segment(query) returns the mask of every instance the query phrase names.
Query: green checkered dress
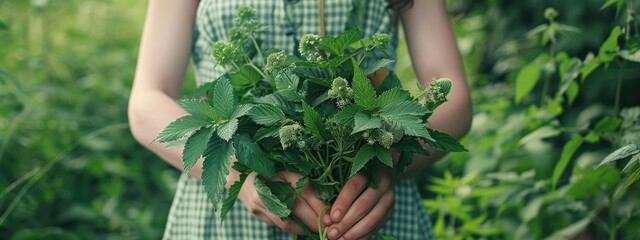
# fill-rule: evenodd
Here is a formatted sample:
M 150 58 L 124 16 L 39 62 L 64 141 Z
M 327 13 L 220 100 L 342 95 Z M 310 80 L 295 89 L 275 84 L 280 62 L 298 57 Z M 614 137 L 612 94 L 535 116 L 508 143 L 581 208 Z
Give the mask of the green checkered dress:
M 300 37 L 308 32 L 318 34 L 318 0 L 201 0 L 197 12 L 192 53 L 196 69 L 196 77 L 198 85 L 213 80 L 225 70 L 216 66 L 211 57 L 211 47 L 216 40 L 225 39 L 227 30 L 232 25 L 236 9 L 240 6 L 249 6 L 257 11 L 256 16 L 259 21 L 268 25 L 269 29 L 257 37 L 263 40 L 262 48 L 278 48 L 293 53 Z M 180 178 L 164 234 L 164 239 L 185 239 L 189 240 L 204 239 L 248 239 L 253 240 L 290 239 L 291 235 L 256 219 L 241 203 L 235 204 L 221 224 L 216 209 L 208 200 L 200 182 L 184 173 Z M 391 218 L 381 230 L 380 234 L 395 236 L 398 240 L 415 239 L 434 239 L 431 225 L 414 180 L 403 180 L 395 186 L 394 212 Z M 386 8 L 386 0 L 370 0 L 365 2 L 364 23 L 360 27 L 367 37 L 377 32 L 390 33 L 392 46 L 397 46 L 397 35 L 393 20 L 392 12 Z M 352 0 L 325 0 L 324 12 L 325 18 L 326 34 L 334 36 L 345 30 L 352 5 Z M 370 62 L 383 56 L 373 56 L 364 63 Z M 396 53 L 391 49 L 387 54 L 393 57 Z

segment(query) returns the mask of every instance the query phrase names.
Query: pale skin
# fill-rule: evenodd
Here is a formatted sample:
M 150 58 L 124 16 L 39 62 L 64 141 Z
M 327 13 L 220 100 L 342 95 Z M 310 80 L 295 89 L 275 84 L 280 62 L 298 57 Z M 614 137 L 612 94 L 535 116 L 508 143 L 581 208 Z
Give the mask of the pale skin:
M 176 102 L 190 56 L 192 30 L 198 1 L 194 0 L 175 1 L 171 0 L 150 0 L 141 41 L 135 77 L 129 104 L 129 120 L 132 133 L 136 140 L 174 167 L 182 171 L 181 148 L 166 149 L 163 144 L 151 143 L 157 134 L 168 124 L 178 118 L 187 114 Z M 429 120 L 429 127 L 446 132 L 455 137 L 461 137 L 468 131 L 471 120 L 471 106 L 468 87 L 466 83 L 461 62 L 443 0 L 416 0 L 413 6 L 405 11 L 401 16 L 413 64 L 419 81 L 426 85 L 434 77 L 447 77 L 453 81 L 453 88 L 446 103 L 437 110 Z M 375 189 L 367 187 L 367 179 L 362 175 L 356 175 L 348 181 L 329 212 L 322 218 L 330 239 L 365 239 L 371 236 L 391 217 L 394 198 L 393 184 L 396 178 L 388 168 L 381 168 L 379 187 Z M 253 184 L 254 175 L 250 175 L 244 185 L 239 195 L 239 199 L 246 208 L 260 220 L 292 233 L 303 234 L 302 228 L 292 219 L 281 220 L 266 209 L 258 197 Z M 317 218 L 325 204 L 316 198 L 312 189 L 308 185 L 293 206 L 294 215 L 313 231 L 318 231 Z M 417 173 L 431 165 L 446 154 L 429 149 L 432 155 L 426 158 L 416 158 L 402 177 Z M 294 173 L 280 172 L 276 180 L 286 181 L 294 183 L 300 176 Z M 200 179 L 202 171 L 202 161 L 198 161 L 189 173 L 193 177 Z M 227 187 L 240 177 L 232 168 L 227 180 Z

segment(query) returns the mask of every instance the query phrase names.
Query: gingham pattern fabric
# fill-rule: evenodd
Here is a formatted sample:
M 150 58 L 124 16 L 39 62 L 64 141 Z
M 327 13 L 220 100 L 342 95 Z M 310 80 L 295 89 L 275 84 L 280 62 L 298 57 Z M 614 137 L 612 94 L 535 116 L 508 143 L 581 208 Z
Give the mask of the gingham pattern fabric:
M 232 27 L 236 9 L 240 6 L 249 6 L 257 11 L 256 16 L 260 22 L 269 26 L 268 30 L 256 37 L 263 40 L 262 49 L 277 48 L 293 53 L 297 42 L 301 36 L 307 33 L 319 34 L 318 19 L 318 0 L 277 0 L 273 1 L 259 0 L 202 0 L 198 8 L 194 33 L 193 57 L 196 68 L 196 83 L 200 84 L 215 80 L 225 70 L 216 66 L 211 57 L 211 47 L 217 40 L 226 39 L 227 28 Z M 184 239 L 188 240 L 209 239 L 229 240 L 242 239 L 256 240 L 291 239 L 292 235 L 282 231 L 276 227 L 270 226 L 258 220 L 238 201 L 229 212 L 224 221 L 220 221 L 219 214 L 208 200 L 200 182 L 184 173 L 179 180 L 173 203 L 171 207 L 163 239 Z M 396 184 L 395 191 L 394 213 L 391 218 L 380 231 L 381 234 L 393 236 L 400 240 L 419 239 L 435 239 L 426 211 L 423 206 L 416 184 L 413 180 L 407 179 Z M 370 0 L 366 2 L 365 22 L 360 27 L 366 37 L 379 32 L 390 34 L 392 50 L 386 53 L 388 56 L 395 57 L 394 49 L 397 44 L 397 33 L 393 24 L 391 11 L 386 8 L 386 0 Z M 326 34 L 335 36 L 346 29 L 349 13 L 352 8 L 352 0 L 325 0 L 324 12 Z M 370 64 L 381 55 L 368 58 L 364 64 Z

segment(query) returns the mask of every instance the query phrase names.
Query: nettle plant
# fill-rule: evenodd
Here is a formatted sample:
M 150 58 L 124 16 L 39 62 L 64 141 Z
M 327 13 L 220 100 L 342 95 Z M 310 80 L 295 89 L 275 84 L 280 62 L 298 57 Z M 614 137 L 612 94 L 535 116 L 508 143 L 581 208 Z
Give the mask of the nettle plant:
M 310 184 L 319 198 L 330 205 L 346 181 L 359 171 L 370 177 L 370 186 L 376 187 L 375 173 L 382 164 L 394 168 L 397 175 L 403 172 L 415 154 L 427 155 L 424 143 L 443 151 L 465 151 L 464 147 L 455 139 L 444 133 L 427 128 L 425 124 L 435 108 L 444 103 L 451 87 L 451 81 L 447 79 L 435 79 L 415 98 L 403 89 L 395 74 L 391 71 L 376 89 L 367 76 L 393 61 L 388 59 L 381 59 L 364 69 L 360 66 L 368 54 L 386 49 L 389 45 L 389 35 L 377 34 L 365 39 L 361 31 L 354 29 L 348 30 L 336 37 L 322 37 L 311 34 L 304 35 L 299 42 L 299 57 L 290 56 L 275 48 L 261 54 L 260 41 L 254 36 L 265 27 L 256 21 L 252 9 L 240 7 L 235 18 L 236 26 L 228 31 L 229 41 L 218 41 L 213 47 L 213 58 L 228 71 L 216 80 L 199 88 L 207 97 L 183 99 L 177 101 L 189 114 L 172 122 L 157 136 L 156 141 L 173 145 L 184 143 L 183 159 L 185 171 L 189 171 L 200 157 L 204 158 L 203 164 L 202 183 L 210 201 L 216 206 L 225 192 L 224 188 L 233 156 L 236 160 L 232 167 L 240 173 L 240 179 L 230 187 L 220 213 L 222 219 L 234 203 L 247 176 L 253 172 L 258 173 L 254 185 L 261 199 L 270 212 L 284 219 L 291 216 L 293 203 L 306 184 Z M 295 184 L 273 180 L 277 171 L 294 172 L 304 176 Z M 399 154 L 398 160 L 394 162 L 390 149 L 395 149 Z M 324 238 L 322 231 L 317 237 Z

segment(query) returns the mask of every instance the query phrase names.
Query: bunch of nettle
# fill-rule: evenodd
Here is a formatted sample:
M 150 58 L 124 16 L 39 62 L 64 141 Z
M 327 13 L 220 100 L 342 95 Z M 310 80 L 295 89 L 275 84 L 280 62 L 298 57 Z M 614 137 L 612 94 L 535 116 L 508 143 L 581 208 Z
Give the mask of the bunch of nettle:
M 229 41 L 218 41 L 213 47 L 213 56 L 216 62 L 227 70 L 225 74 L 200 88 L 205 98 L 182 99 L 177 102 L 190 114 L 171 122 L 157 137 L 155 141 L 176 144 L 184 144 L 183 159 L 185 171 L 189 171 L 200 157 L 204 158 L 202 182 L 210 201 L 216 206 L 223 194 L 233 155 L 238 160 L 231 166 L 240 173 L 240 179 L 231 186 L 222 205 L 221 214 L 222 219 L 235 201 L 248 174 L 257 172 L 254 185 L 266 207 L 274 214 L 282 218 L 290 217 L 293 203 L 305 185 L 310 183 L 319 198 L 330 205 L 348 179 L 360 171 L 371 178 L 370 185 L 376 187 L 375 172 L 380 163 L 395 168 L 398 175 L 410 163 L 414 154 L 427 154 L 421 142 L 443 151 L 463 151 L 464 147 L 447 134 L 430 129 L 425 125 L 433 110 L 444 102 L 451 87 L 451 81 L 447 79 L 434 80 L 415 97 L 403 90 L 395 74 L 391 71 L 378 87 L 374 88 L 367 76 L 393 61 L 384 58 L 364 69 L 360 65 L 368 54 L 389 48 L 389 35 L 377 34 L 365 39 L 358 29 L 348 30 L 336 37 L 322 37 L 308 33 L 301 38 L 298 56 L 287 56 L 284 51 L 270 50 L 263 55 L 255 33 L 265 28 L 254 19 L 255 11 L 241 6 L 235 19 L 236 26 L 228 32 Z M 291 183 L 272 181 L 277 171 L 295 172 L 303 176 L 292 188 Z M 399 153 L 399 159 L 394 163 L 391 153 L 391 147 Z

